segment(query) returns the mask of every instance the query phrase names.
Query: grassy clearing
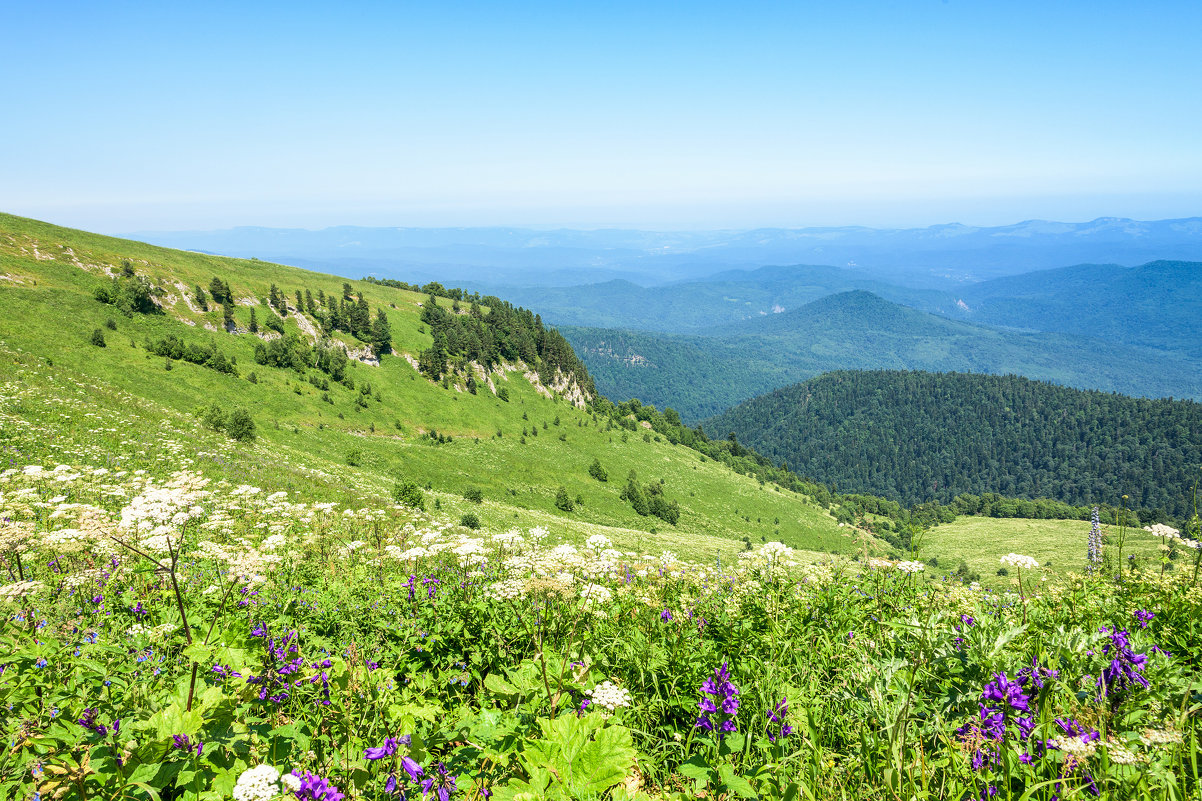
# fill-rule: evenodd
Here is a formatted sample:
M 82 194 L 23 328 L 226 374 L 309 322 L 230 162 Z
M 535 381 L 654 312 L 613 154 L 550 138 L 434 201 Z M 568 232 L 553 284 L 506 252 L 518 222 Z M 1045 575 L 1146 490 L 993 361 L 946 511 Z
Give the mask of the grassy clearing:
M 1071 520 L 1039 520 L 962 517 L 952 523 L 940 525 L 926 532 L 921 541 L 921 553 L 937 555 L 941 569 L 955 569 L 961 560 L 966 562 L 971 570 L 981 574 L 983 585 L 1009 584 L 1008 579 L 996 575 L 1002 556 L 1014 552 L 1033 557 L 1042 565 L 1056 572 L 1072 571 L 1081 572 L 1084 568 L 1087 539 L 1090 528 L 1089 521 Z M 1160 540 L 1139 529 L 1127 529 L 1123 550 L 1123 559 L 1132 554 L 1144 568 L 1153 567 L 1160 557 Z M 1119 528 L 1114 526 L 1102 526 L 1105 552 L 1117 559 Z

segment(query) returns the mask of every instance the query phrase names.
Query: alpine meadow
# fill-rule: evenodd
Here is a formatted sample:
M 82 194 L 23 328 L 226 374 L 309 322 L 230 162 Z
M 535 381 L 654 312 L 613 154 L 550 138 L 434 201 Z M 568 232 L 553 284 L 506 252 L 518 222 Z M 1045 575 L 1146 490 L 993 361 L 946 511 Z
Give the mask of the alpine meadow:
M 895 2 L 557 3 L 49 3 L 5 7 L 5 124 L 0 126 L 0 801 L 1202 801 L 1202 61 L 1197 58 L 1202 3 Z

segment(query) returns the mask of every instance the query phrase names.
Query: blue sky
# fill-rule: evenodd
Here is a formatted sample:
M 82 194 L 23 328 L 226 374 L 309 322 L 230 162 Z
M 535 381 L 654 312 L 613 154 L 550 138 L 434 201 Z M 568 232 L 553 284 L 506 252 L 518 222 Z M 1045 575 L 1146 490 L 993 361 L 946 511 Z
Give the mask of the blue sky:
M 857 2 L 818 3 L 228 3 L 21 3 L 5 10 L 4 119 L 0 126 L 0 210 L 106 232 L 260 225 L 310 227 L 345 224 L 418 226 L 515 224 L 676 228 L 835 225 L 997 224 L 1038 217 L 1070 220 L 1119 215 L 1146 219 L 1202 215 L 1202 59 L 1197 58 L 1202 3 Z

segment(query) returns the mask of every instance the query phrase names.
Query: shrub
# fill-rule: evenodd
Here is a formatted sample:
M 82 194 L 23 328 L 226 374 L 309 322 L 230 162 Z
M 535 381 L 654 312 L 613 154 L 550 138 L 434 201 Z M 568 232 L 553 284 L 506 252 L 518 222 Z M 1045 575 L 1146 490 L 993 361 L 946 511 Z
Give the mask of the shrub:
M 398 480 L 395 484 L 392 493 L 393 499 L 398 503 L 421 511 L 425 511 L 425 499 L 424 494 L 417 483 L 410 481 L 404 481 Z
M 560 485 L 557 491 L 555 504 L 557 508 L 563 511 L 570 512 L 574 510 L 574 504 L 565 486 Z
M 607 482 L 608 478 L 607 472 L 601 464 L 598 458 L 595 458 L 589 468 L 589 475 L 596 480 L 603 482 Z
M 363 455 L 362 450 L 356 449 L 351 449 L 345 456 L 345 462 L 348 466 L 352 466 L 356 467 L 362 465 Z
M 463 498 L 474 503 L 482 503 L 483 497 L 482 490 L 478 487 L 474 486 L 470 486 L 463 491 Z
M 219 405 L 214 402 L 203 406 L 198 409 L 197 414 L 204 426 L 215 431 L 220 431 L 224 429 L 226 425 L 226 415 L 223 409 Z
M 507 388 L 502 386 L 497 391 L 496 396 L 501 400 L 505 402 L 509 402 L 510 398 L 509 393 Z
M 230 437 L 239 441 L 253 441 L 256 436 L 256 429 L 253 419 L 246 409 L 239 407 L 232 410 L 226 423 L 226 430 Z
M 106 347 L 106 344 L 102 330 L 98 328 L 93 331 L 90 341 L 92 345 L 99 347 Z
M 480 528 L 481 524 L 480 520 L 477 514 L 473 512 L 469 512 L 460 517 L 460 525 L 473 530 Z
M 117 326 L 116 321 L 111 317 L 106 319 L 104 326 L 110 330 L 117 331 Z

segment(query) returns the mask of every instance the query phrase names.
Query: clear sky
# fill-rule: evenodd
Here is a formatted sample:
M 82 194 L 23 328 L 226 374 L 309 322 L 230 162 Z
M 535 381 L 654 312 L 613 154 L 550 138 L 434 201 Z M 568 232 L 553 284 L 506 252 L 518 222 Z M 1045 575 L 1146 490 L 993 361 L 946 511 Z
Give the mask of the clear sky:
M 313 227 L 344 224 L 419 226 L 516 224 L 680 228 L 831 225 L 1002 224 L 1032 217 L 1080 221 L 1106 215 L 1145 219 L 1202 215 L 1202 2 L 903 0 L 896 2 L 712 2 L 383 3 L 39 2 L 5 4 L 0 62 L 0 210 L 105 232 L 256 225 Z

